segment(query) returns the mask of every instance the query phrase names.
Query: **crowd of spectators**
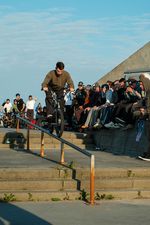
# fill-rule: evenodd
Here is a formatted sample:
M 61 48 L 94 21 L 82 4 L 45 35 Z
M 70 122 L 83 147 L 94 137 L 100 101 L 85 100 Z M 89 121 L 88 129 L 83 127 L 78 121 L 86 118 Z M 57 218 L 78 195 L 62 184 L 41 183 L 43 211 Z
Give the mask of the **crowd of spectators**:
M 133 79 L 132 78 L 126 81 L 123 77 L 120 80 L 108 81 L 104 84 L 95 83 L 94 85 L 85 85 L 81 80 L 78 84 L 77 88 L 74 92 L 70 92 L 67 86 L 64 91 L 64 95 L 65 107 L 64 112 L 66 124 L 65 129 L 68 130 L 73 130 L 81 132 L 87 129 L 100 129 L 104 127 L 107 128 L 119 128 L 128 129 L 133 127 L 135 123 L 136 119 L 141 117 L 146 116 L 146 106 L 145 101 L 146 95 L 144 87 L 142 81 Z M 41 103 L 36 104 L 37 99 L 31 95 L 29 95 L 28 99 L 25 103 L 18 92 L 12 104 L 9 98 L 2 105 L 2 109 L 5 114 L 9 117 L 10 115 L 19 113 L 27 118 L 31 121 L 35 120 L 36 121 L 41 117 L 46 115 L 46 106 L 42 107 Z
M 18 94 L 17 92 L 16 97 L 13 101 L 13 103 L 11 103 L 10 99 L 7 98 L 6 101 L 3 102 L 0 109 L 1 113 L 1 126 L 7 127 L 9 126 L 11 127 L 16 126 L 15 120 L 16 116 L 16 114 L 20 114 L 23 117 L 25 117 L 31 121 L 34 120 L 35 110 L 35 105 L 37 98 L 32 96 L 33 95 L 29 95 L 28 99 L 25 103 L 24 101 L 21 97 L 19 93 Z
M 68 105 L 66 100 L 66 112 L 68 119 L 68 123 L 71 130 L 73 127 L 73 120 L 77 123 L 78 131 L 82 131 L 85 129 L 91 129 L 112 128 L 118 128 L 122 127 L 122 129 L 129 129 L 133 127 L 137 118 L 143 118 L 146 114 L 146 106 L 145 101 L 146 95 L 143 84 L 140 80 L 130 79 L 126 81 L 124 77 L 119 80 L 115 80 L 114 82 L 108 81 L 104 84 L 100 86 L 99 83 L 95 83 L 93 86 L 89 85 L 84 85 L 81 81 L 78 83 L 78 87 L 74 94 L 70 94 L 70 98 L 71 102 Z M 69 97 L 69 90 L 66 92 Z M 70 118 L 74 118 L 71 121 Z

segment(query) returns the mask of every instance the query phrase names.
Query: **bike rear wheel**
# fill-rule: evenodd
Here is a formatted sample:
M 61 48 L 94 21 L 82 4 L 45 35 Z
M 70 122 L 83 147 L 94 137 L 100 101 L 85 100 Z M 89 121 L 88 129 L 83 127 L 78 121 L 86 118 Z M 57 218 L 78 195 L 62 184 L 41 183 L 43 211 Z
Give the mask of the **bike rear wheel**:
M 62 109 L 57 109 L 56 112 L 56 116 L 55 114 L 56 118 L 56 121 L 55 130 L 58 137 L 61 137 L 63 133 L 64 129 L 64 115 L 62 111 L 60 110 Z

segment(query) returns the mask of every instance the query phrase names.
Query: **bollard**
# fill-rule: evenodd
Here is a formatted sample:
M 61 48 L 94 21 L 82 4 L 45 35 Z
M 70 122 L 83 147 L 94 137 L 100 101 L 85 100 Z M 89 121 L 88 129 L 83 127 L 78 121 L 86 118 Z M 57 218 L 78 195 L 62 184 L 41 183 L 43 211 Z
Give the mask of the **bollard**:
M 60 163 L 63 164 L 64 164 L 64 143 L 61 142 L 61 152 Z
M 40 156 L 43 157 L 44 157 L 44 132 L 41 132 L 41 143 Z
M 94 186 L 95 174 L 95 167 L 94 169 L 95 165 L 95 158 L 93 154 L 91 157 L 91 162 L 90 177 L 90 204 L 93 205 L 94 203 L 94 188 L 95 184 Z

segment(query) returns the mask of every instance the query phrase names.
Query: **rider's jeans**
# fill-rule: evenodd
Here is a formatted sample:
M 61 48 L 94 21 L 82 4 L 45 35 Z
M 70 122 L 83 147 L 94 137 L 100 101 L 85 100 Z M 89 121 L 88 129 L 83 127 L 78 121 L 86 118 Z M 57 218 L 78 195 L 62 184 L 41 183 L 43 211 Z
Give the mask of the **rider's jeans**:
M 53 103 L 53 99 L 51 91 L 50 90 L 46 92 L 45 91 L 46 96 L 45 101 L 46 105 L 47 115 L 52 114 L 52 116 L 54 112 Z M 57 96 L 58 100 L 59 98 L 60 103 L 60 107 L 62 110 L 63 112 L 64 110 L 64 97 L 62 89 L 61 91 L 59 91 L 55 92 Z

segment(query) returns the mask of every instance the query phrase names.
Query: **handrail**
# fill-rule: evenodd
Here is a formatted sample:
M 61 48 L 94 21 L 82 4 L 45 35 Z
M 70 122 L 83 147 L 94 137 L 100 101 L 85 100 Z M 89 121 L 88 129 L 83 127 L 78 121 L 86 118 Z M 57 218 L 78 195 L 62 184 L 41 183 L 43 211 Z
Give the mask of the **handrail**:
M 26 123 L 26 124 L 31 126 L 41 131 L 41 149 L 40 154 L 42 158 L 44 155 L 44 133 L 45 133 L 61 142 L 61 154 L 60 163 L 63 164 L 64 164 L 64 144 L 65 144 L 76 150 L 81 153 L 85 155 L 91 159 L 90 162 L 90 204 L 93 205 L 94 203 L 94 192 L 95 174 L 95 156 L 87 151 L 82 149 L 79 147 L 64 139 L 52 133 L 51 133 L 47 130 L 37 125 L 32 123 L 28 120 L 18 115 L 16 115 L 17 121 L 17 126 L 16 130 L 18 133 L 19 129 L 19 121 L 21 120 Z M 29 150 L 30 146 L 29 148 L 30 143 L 29 145 L 30 133 L 30 129 L 28 125 L 27 127 L 27 149 Z

